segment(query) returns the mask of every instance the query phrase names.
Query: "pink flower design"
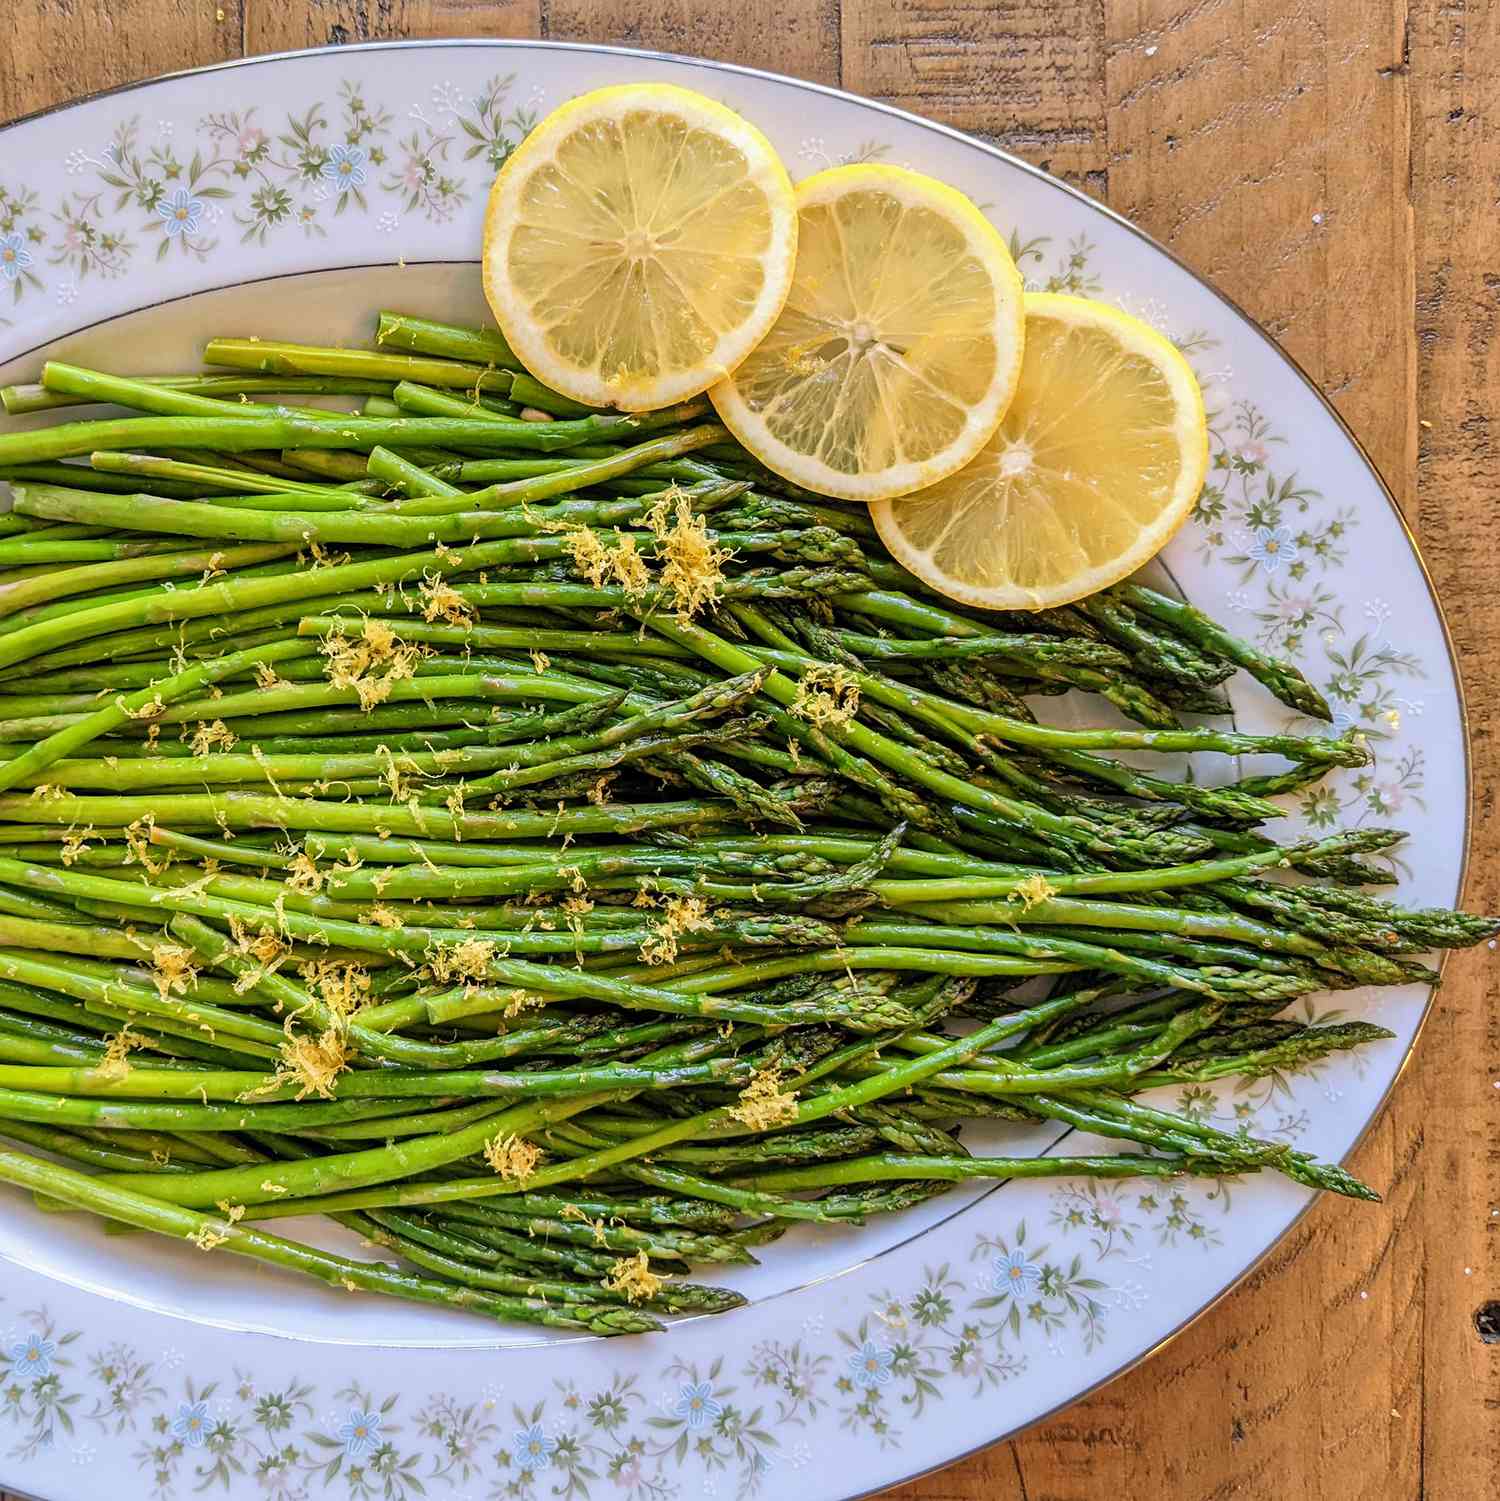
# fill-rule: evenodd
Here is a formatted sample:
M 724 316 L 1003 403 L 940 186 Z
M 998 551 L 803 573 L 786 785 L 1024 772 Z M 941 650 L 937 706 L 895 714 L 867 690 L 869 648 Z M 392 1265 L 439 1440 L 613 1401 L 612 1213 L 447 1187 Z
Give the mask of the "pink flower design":
M 1094 1213 L 1097 1223 L 1104 1228 L 1112 1228 L 1120 1224 L 1122 1217 L 1122 1212 L 1119 1204 L 1114 1199 L 1102 1198 L 1097 1201 Z

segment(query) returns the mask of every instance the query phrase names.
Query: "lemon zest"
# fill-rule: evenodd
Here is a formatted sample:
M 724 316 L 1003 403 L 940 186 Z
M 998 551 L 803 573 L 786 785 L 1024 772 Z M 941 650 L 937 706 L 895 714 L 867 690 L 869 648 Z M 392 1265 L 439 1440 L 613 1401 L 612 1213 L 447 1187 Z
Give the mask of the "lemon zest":
M 648 511 L 643 520 L 656 539 L 658 554 L 665 560 L 659 582 L 672 598 L 679 618 L 686 620 L 718 600 L 724 580 L 723 568 L 733 555 L 730 550 L 718 547 L 709 537 L 705 518 L 694 512 L 688 495 L 674 483 Z
M 315 894 L 321 890 L 327 878 L 326 874 L 318 868 L 312 856 L 305 850 L 300 850 L 293 857 L 284 885 L 292 891 L 308 894 Z
M 666 899 L 663 915 L 650 921 L 651 935 L 640 945 L 639 952 L 642 961 L 653 966 L 675 962 L 679 951 L 678 939 L 684 934 L 712 929 L 713 924 L 707 914 L 707 904 L 701 898 L 690 896 L 674 896 Z
M 150 876 L 160 874 L 171 862 L 171 851 L 159 862 L 151 856 L 150 834 L 154 824 L 154 816 L 149 813 L 125 827 L 124 833 L 127 847 L 127 863 L 140 863 Z
M 185 994 L 190 987 L 195 988 L 199 967 L 196 963 L 194 950 L 185 946 L 168 942 L 160 942 L 151 949 L 150 964 L 154 981 L 160 997 L 165 1001 L 172 993 Z
M 369 1002 L 372 982 L 369 972 L 360 964 L 346 961 L 322 959 L 310 961 L 298 968 L 299 977 L 312 995 L 338 1017 L 349 1018 Z
M 495 955 L 496 943 L 491 940 L 471 938 L 452 945 L 437 944 L 427 950 L 425 972 L 428 978 L 442 984 L 460 982 L 472 987 L 487 978 L 489 966 Z
M 95 1076 L 107 1080 L 117 1080 L 125 1078 L 129 1072 L 128 1053 L 134 1049 L 149 1046 L 148 1040 L 139 1034 L 131 1032 L 128 1021 L 119 1032 L 108 1037 L 103 1056 L 94 1069 Z
M 739 1097 L 738 1103 L 729 1108 L 729 1114 L 754 1130 L 761 1131 L 788 1124 L 796 1119 L 798 1111 L 795 1093 L 782 1091 L 782 1073 L 779 1065 L 771 1064 L 755 1073 Z
M 617 1258 L 609 1274 L 600 1283 L 606 1291 L 625 1295 L 631 1303 L 643 1302 L 657 1295 L 664 1284 L 664 1279 L 650 1269 L 648 1256 L 645 1250 L 639 1250 L 635 1256 Z
M 64 866 L 71 866 L 81 857 L 88 847 L 87 841 L 94 832 L 93 826 L 89 825 L 79 831 L 75 823 L 66 831 L 60 845 L 60 857 Z
M 848 724 L 857 714 L 859 703 L 859 690 L 850 673 L 844 667 L 819 664 L 808 669 L 798 682 L 796 697 L 790 707 L 790 713 L 813 724 L 817 728 L 841 727 Z
M 439 573 L 425 573 L 418 590 L 421 601 L 421 613 L 424 620 L 431 623 L 441 620 L 449 624 L 467 629 L 472 626 L 476 617 L 474 606 Z
M 388 698 L 396 682 L 412 678 L 422 654 L 420 646 L 400 642 L 389 626 L 379 620 L 365 619 L 360 636 L 352 641 L 340 633 L 332 633 L 320 643 L 320 650 L 326 659 L 325 671 L 334 687 L 355 691 L 361 708 L 367 713 Z
M 305 1034 L 290 1035 L 280 1050 L 280 1063 L 267 1089 L 279 1088 L 283 1084 L 294 1083 L 298 1085 L 297 1099 L 302 1100 L 313 1094 L 329 1100 L 334 1097 L 333 1085 L 338 1075 L 348 1068 L 349 1051 L 341 1025 L 331 1025 L 315 1037 Z
M 503 1137 L 498 1134 L 487 1142 L 482 1150 L 485 1160 L 503 1180 L 521 1182 L 530 1176 L 543 1156 L 541 1150 L 532 1143 L 512 1133 Z
M 1030 911 L 1033 907 L 1046 902 L 1057 895 L 1057 889 L 1050 884 L 1042 873 L 1038 872 L 1023 879 L 1008 896 L 1009 901 L 1020 902 L 1023 912 Z
M 216 719 L 210 722 L 200 721 L 190 740 L 190 749 L 193 756 L 208 756 L 217 746 L 227 752 L 238 742 L 238 737 L 225 723 L 222 719 Z

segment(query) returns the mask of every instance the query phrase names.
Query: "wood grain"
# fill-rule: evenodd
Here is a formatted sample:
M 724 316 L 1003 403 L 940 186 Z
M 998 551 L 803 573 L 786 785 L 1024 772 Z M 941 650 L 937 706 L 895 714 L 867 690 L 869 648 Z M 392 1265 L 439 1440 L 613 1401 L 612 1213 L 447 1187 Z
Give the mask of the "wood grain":
M 244 55 L 312 47 L 402 38 L 467 37 L 509 38 L 539 35 L 542 0 L 240 0 L 245 8 Z
M 845 85 L 966 128 L 1063 174 L 1140 222 L 1265 323 L 1321 384 L 1368 446 L 1421 539 L 1448 612 L 1467 679 L 1477 786 L 1469 903 L 1500 907 L 1500 827 L 1495 824 L 1500 692 L 1500 486 L 1500 260 L 1495 253 L 1496 162 L 1500 160 L 1500 9 L 1487 0 L 986 0 L 795 0 L 704 7 L 677 0 L 229 0 L 221 21 L 211 0 L 6 0 L 7 47 L 0 51 L 0 119 L 169 68 L 250 52 L 406 35 L 542 35 L 698 53 Z M 1454 959 L 1421 1048 L 1353 1164 L 1388 1195 L 1381 1209 L 1319 1205 L 1240 1289 L 1144 1365 L 1029 1434 L 892 1493 L 903 1501 L 1285 1501 L 1478 1501 L 1500 1494 L 1500 1345 L 1481 1342 L 1475 1315 L 1500 1293 L 1500 1156 L 1493 1124 L 1500 1099 L 1500 999 L 1483 952 Z
M 1496 416 L 1500 384 L 1500 266 L 1495 258 L 1493 165 L 1500 146 L 1500 18 L 1492 6 L 1420 0 L 1410 17 L 1409 60 L 1414 93 L 1411 189 L 1416 230 L 1416 403 L 1421 422 L 1409 519 L 1419 535 L 1446 607 L 1465 674 L 1476 771 L 1470 901 L 1493 908 L 1500 899 L 1500 837 L 1495 818 L 1500 600 L 1496 584 Z M 1421 1053 L 1419 1077 L 1397 1097 L 1391 1130 L 1419 1139 L 1417 1216 L 1425 1231 L 1416 1317 L 1419 1329 L 1422 1477 L 1429 1496 L 1500 1495 L 1500 1345 L 1480 1342 L 1474 1316 L 1485 1300 L 1500 1300 L 1500 1154 L 1495 1122 L 1500 1096 L 1500 996 L 1483 957 L 1470 954 L 1457 964 Z
M 1338 0 L 1325 4 L 1254 0 L 1239 6 L 1201 5 L 1176 14 L 1154 0 L 1126 0 L 1108 7 L 1106 58 L 1109 202 L 1153 232 L 1199 271 L 1238 300 L 1320 381 L 1370 448 L 1379 468 L 1401 489 L 1414 458 L 1411 212 L 1407 194 L 1409 76 L 1402 60 L 1401 7 L 1384 0 Z
M 828 84 L 840 83 L 839 0 L 744 0 L 710 5 L 680 0 L 546 0 L 546 34 L 559 40 L 610 43 L 700 56 L 771 69 Z
M 243 0 L 151 0 L 147 3 L 110 5 L 98 0 L 4 0 L 0 13 L 5 32 L 0 47 L 0 120 L 6 120 L 84 95 L 164 73 L 238 57 L 243 49 Z
M 992 143 L 1014 151 L 1102 197 L 1106 186 L 1107 143 L 1102 9 L 1097 0 L 931 0 L 898 5 L 844 3 L 841 22 L 844 86 L 967 130 Z

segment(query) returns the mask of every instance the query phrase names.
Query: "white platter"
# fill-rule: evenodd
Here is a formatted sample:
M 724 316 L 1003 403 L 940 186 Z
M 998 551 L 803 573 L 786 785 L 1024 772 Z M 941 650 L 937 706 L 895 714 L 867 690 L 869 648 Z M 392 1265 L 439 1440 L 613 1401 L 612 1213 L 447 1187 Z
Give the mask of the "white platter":
M 0 1485 L 45 1498 L 322 1497 L 361 1501 L 553 1495 L 647 1501 L 796 1492 L 801 1501 L 843 1501 L 951 1461 L 1058 1409 L 1148 1353 L 1223 1293 L 1276 1242 L 1308 1202 L 1302 1190 L 1268 1176 L 1219 1189 L 1029 1182 L 958 1191 L 890 1222 L 832 1236 L 803 1226 L 736 1282 L 751 1306 L 645 1339 L 565 1339 L 334 1294 L 240 1263 L 39 1213 L 17 1195 L 0 1200 Z M 1012 240 L 1028 282 L 1116 299 L 1178 340 L 1203 378 L 1214 433 L 1210 491 L 1164 559 L 1181 591 L 1238 630 L 1294 657 L 1377 752 L 1372 769 L 1337 774 L 1289 819 L 1327 827 L 1391 820 L 1420 834 L 1399 852 L 1402 899 L 1436 905 L 1456 898 L 1467 848 L 1468 762 L 1461 695 L 1440 610 L 1390 496 L 1326 403 L 1262 332 L 1139 231 L 1042 173 L 948 129 L 814 85 L 687 59 L 552 44 L 418 43 L 263 58 L 142 85 L 0 129 L 0 381 L 31 378 L 46 352 L 137 373 L 187 368 L 210 333 L 356 343 L 380 306 L 474 321 L 483 313 L 475 264 L 482 204 L 496 165 L 534 117 L 580 91 L 614 81 L 661 79 L 693 86 L 737 108 L 767 131 L 795 175 L 872 156 L 937 174 L 967 192 Z M 1340 1159 L 1379 1110 L 1416 1037 L 1429 996 L 1417 988 L 1340 994 L 1339 1009 L 1383 1022 L 1397 1039 L 1246 1090 L 1172 1092 L 1173 1102 Z M 1290 714 L 1249 681 L 1232 693 L 1242 729 L 1282 729 Z

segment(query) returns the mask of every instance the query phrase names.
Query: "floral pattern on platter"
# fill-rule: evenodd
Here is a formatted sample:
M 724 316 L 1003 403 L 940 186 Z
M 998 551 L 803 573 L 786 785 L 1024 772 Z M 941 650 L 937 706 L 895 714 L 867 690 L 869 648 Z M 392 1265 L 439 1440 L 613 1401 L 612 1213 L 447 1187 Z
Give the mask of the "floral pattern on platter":
M 448 221 L 484 187 L 538 118 L 536 93 L 521 107 L 509 103 L 515 77 L 496 75 L 472 95 L 446 83 L 433 86 L 429 101 L 407 107 L 405 123 L 353 81 L 343 81 L 332 104 L 316 103 L 272 122 L 257 104 L 210 113 L 198 121 L 191 141 L 179 145 L 173 121 L 123 120 L 102 148 L 77 147 L 64 162 L 67 173 L 84 184 L 62 196 L 52 214 L 58 228 L 48 240 L 51 263 L 68 267 L 76 277 L 123 275 L 142 246 L 154 243 L 157 260 L 176 253 L 205 260 L 214 252 L 226 214 L 244 242 L 266 245 L 274 235 L 295 227 L 308 237 L 326 237 L 329 219 L 349 212 L 420 215 L 435 222 Z M 14 286 L 40 285 L 32 268 L 44 232 L 34 226 L 12 247 L 8 240 L 39 204 L 36 190 L 0 186 L 0 226 L 14 219 L 13 229 L 0 229 L 0 278 Z
M 826 1334 L 821 1314 L 805 1321 L 800 1339 L 756 1343 L 737 1370 L 726 1356 L 701 1365 L 676 1359 L 589 1391 L 562 1381 L 546 1396 L 508 1402 L 500 1387 L 464 1395 L 377 1392 L 355 1381 L 326 1394 L 291 1376 L 271 1387 L 243 1369 L 217 1376 L 182 1370 L 175 1351 L 153 1357 L 115 1341 L 89 1348 L 83 1330 L 61 1330 L 46 1309 L 28 1309 L 0 1337 L 0 1428 L 10 1440 L 0 1452 L 22 1462 L 53 1446 L 68 1446 L 80 1465 L 94 1462 L 94 1437 L 128 1440 L 133 1461 L 161 1501 L 203 1493 L 297 1501 L 316 1493 L 358 1501 L 406 1501 L 447 1492 L 490 1498 L 621 1496 L 638 1501 L 716 1494 L 750 1498 L 765 1493 L 770 1476 L 809 1462 L 805 1437 L 826 1414 L 884 1448 L 900 1448 L 906 1430 L 933 1402 L 974 1401 L 1024 1373 L 1035 1355 L 1091 1351 L 1108 1338 L 1111 1312 L 1143 1300 L 1140 1284 L 1106 1270 L 1111 1259 L 1149 1267 L 1138 1242 L 1176 1243 L 1179 1234 L 1212 1245 L 1212 1234 L 1193 1234 L 1215 1190 L 1079 1184 L 1055 1190 L 1048 1235 L 1034 1236 L 1024 1222 L 974 1236 L 968 1269 L 928 1266 L 916 1286 L 875 1292 L 857 1323 Z
M 18 305 L 27 294 L 42 291 L 43 285 L 38 257 L 46 240 L 46 232 L 40 221 L 40 199 L 35 192 L 23 186 L 10 187 L 0 178 L 0 306 L 7 298 L 12 305 Z M 0 326 L 7 326 L 10 320 L 0 314 Z

